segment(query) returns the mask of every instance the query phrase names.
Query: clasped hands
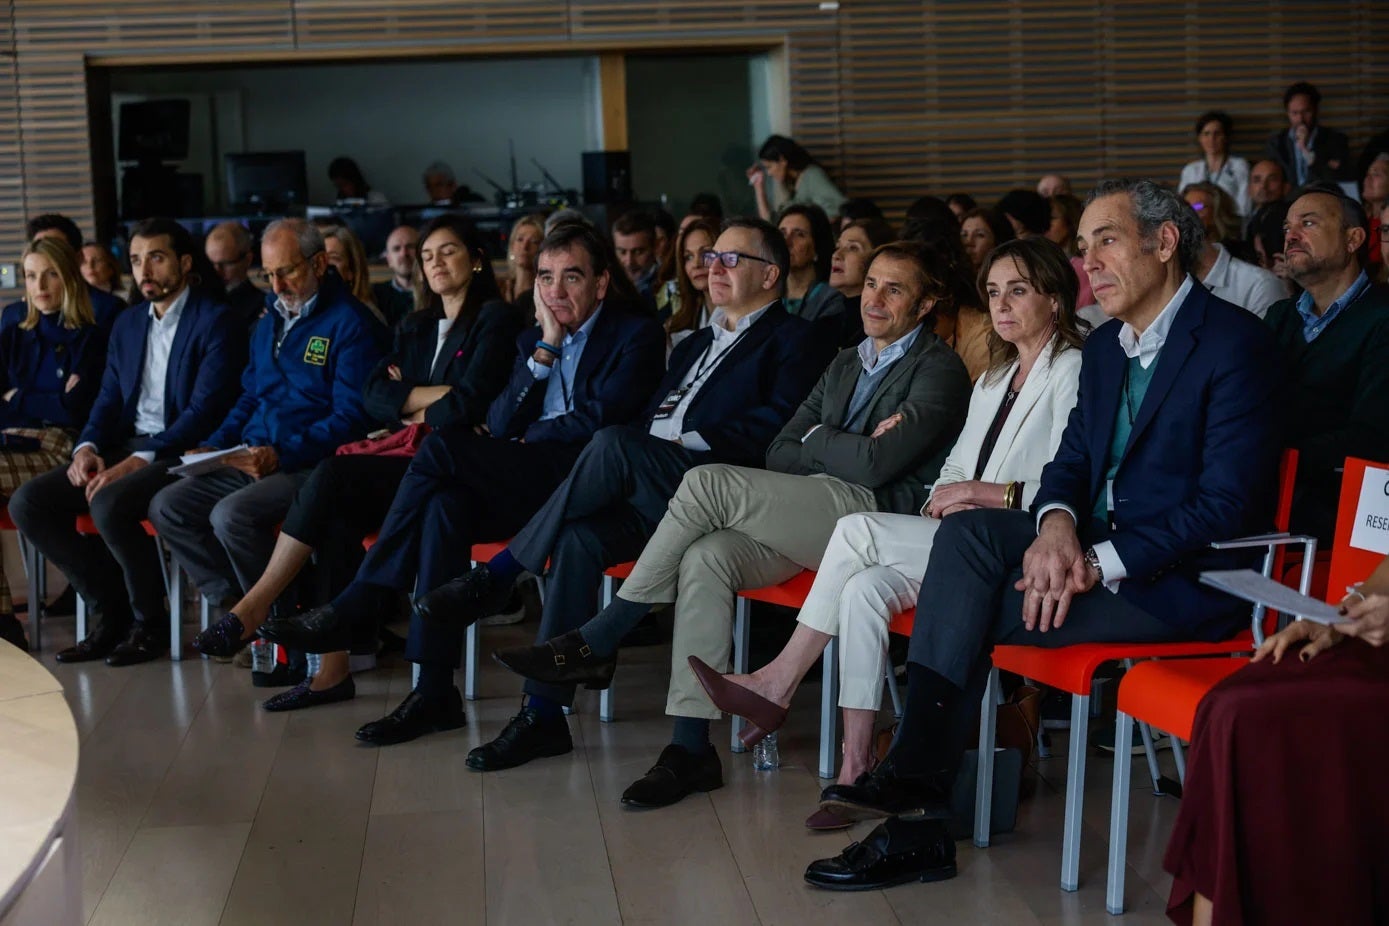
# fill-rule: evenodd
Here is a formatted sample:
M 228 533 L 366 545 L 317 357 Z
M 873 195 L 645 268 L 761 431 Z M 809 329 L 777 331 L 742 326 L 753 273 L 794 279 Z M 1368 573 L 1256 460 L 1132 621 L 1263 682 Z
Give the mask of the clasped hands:
M 1015 584 L 1015 589 L 1024 593 L 1022 622 L 1029 631 L 1037 629 L 1044 633 L 1063 624 L 1073 597 L 1092 590 L 1098 578 L 1085 559 L 1072 517 L 1066 510 L 1053 510 L 1043 516 L 1037 538 L 1024 554 L 1022 578 Z
M 90 446 L 83 446 L 75 453 L 66 474 L 71 484 L 76 487 L 85 487 L 85 497 L 89 505 L 100 489 L 147 465 L 146 461 L 133 455 L 108 468 L 103 458 Z

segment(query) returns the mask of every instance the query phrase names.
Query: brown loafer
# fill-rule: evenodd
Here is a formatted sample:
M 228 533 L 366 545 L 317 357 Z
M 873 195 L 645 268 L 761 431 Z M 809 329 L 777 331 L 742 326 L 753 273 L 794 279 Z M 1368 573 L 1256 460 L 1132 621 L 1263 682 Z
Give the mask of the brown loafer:
M 730 681 L 696 656 L 690 655 L 688 659 L 689 665 L 713 704 L 724 712 L 745 718 L 752 726 L 745 726 L 738 736 L 746 746 L 753 746 L 768 734 L 776 731 L 784 724 L 788 709 L 744 687 Z
M 812 831 L 823 832 L 842 830 L 850 827 L 856 822 L 831 810 L 825 809 L 819 809 L 810 815 L 805 822 L 805 826 Z

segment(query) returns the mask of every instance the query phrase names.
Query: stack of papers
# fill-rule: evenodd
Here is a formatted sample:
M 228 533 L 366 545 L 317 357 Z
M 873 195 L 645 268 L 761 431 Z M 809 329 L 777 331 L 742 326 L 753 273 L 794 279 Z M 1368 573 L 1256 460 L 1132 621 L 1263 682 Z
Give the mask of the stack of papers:
M 195 454 L 189 454 L 181 456 L 181 464 L 170 469 L 170 474 L 184 476 L 194 476 L 212 472 L 227 465 L 222 461 L 229 456 L 250 449 L 244 443 L 225 450 L 218 450 Z
M 1204 583 L 1240 598 L 1282 613 L 1294 615 L 1306 620 L 1328 625 L 1346 622 L 1347 618 L 1339 613 L 1338 607 L 1304 595 L 1252 569 L 1237 570 L 1214 570 L 1201 573 L 1200 580 Z

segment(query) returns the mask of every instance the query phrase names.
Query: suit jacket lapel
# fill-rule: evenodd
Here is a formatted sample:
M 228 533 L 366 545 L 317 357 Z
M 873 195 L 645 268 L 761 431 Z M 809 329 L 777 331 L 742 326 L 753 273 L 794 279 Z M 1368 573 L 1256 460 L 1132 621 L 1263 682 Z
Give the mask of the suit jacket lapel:
M 727 352 L 713 369 L 706 375 L 699 391 L 691 402 L 691 408 L 698 404 L 707 391 L 711 391 L 726 370 L 731 369 L 745 356 L 759 349 L 762 344 L 772 336 L 780 323 L 787 315 L 782 303 L 779 301 L 772 304 L 763 315 L 756 320 Z M 695 355 L 694 363 L 697 370 L 704 352 Z M 709 341 L 712 343 L 712 332 Z
M 1000 431 L 984 473 L 985 481 L 994 479 L 1003 460 L 1009 456 L 1009 451 L 1021 428 L 1047 388 L 1051 373 L 1052 346 L 1048 343 L 1031 370 Z M 1000 385 L 1000 392 L 1005 392 L 1019 366 L 1016 362 L 1008 368 Z M 1001 402 L 995 403 L 995 411 Z
M 463 344 L 471 331 L 472 325 L 461 324 L 459 320 L 455 320 L 448 333 L 440 350 L 432 366 L 429 378 L 429 385 L 438 385 L 442 384 L 449 366 L 460 352 Z
M 1117 329 L 1109 348 L 1100 353 L 1095 363 L 1096 369 L 1095 383 L 1091 391 L 1093 409 L 1087 409 L 1091 422 L 1090 430 L 1091 472 L 1091 499 L 1103 484 L 1126 372 L 1127 358 L 1118 342 Z
M 174 379 L 184 367 L 183 358 L 189 347 L 201 305 L 195 296 L 191 293 L 183 308 L 170 350 L 164 388 L 166 422 L 172 422 L 177 406 L 175 400 Z M 148 338 L 149 326 L 155 323 L 147 318 L 145 348 L 148 349 Z M 143 355 L 140 369 L 143 370 Z
M 1167 395 L 1177 380 L 1186 360 L 1197 343 L 1196 333 L 1205 314 L 1204 301 L 1206 290 L 1194 285 L 1191 293 L 1178 309 L 1167 337 L 1156 361 L 1157 367 L 1146 391 L 1121 459 L 1126 458 L 1151 421 Z

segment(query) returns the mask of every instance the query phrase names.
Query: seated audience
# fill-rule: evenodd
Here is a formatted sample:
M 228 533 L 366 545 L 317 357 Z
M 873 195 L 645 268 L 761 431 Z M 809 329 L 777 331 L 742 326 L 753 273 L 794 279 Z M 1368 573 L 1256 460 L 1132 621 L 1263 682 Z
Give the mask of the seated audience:
M 716 706 L 730 711 L 729 699 L 760 704 L 760 710 L 776 718 L 785 712 L 798 685 L 833 637 L 840 639 L 840 703 L 844 719 L 844 750 L 838 783 L 851 784 L 871 766 L 874 722 L 882 702 L 890 618 L 916 605 L 921 571 L 943 519 L 963 511 L 983 508 L 1028 509 L 1038 491 L 1042 469 L 1054 455 L 1076 399 L 1082 348 L 1088 325 L 1076 317 L 1076 283 L 1063 251 L 1034 237 L 1003 244 L 991 256 L 985 279 L 993 326 L 990 370 L 976 382 L 963 428 L 919 512 L 854 514 L 841 518 L 830 537 L 791 640 L 772 662 L 748 676 L 706 677 L 708 693 Z M 851 821 L 822 810 L 806 821 L 812 829 L 843 828 Z
M 659 324 L 647 311 L 605 240 L 589 225 L 564 221 L 547 235 L 540 248 L 536 290 L 537 325 L 519 334 L 518 352 L 507 387 L 489 406 L 485 428 L 445 427 L 427 436 L 413 457 L 378 531 L 378 537 L 351 583 L 328 604 L 296 618 L 275 617 L 260 627 L 260 637 L 309 652 L 336 652 L 375 640 L 381 616 L 394 613 L 400 595 L 416 588 L 422 595 L 467 571 L 473 543 L 503 540 L 518 532 L 562 482 L 596 431 L 635 418 L 661 375 L 665 341 Z M 377 746 L 403 742 L 432 731 L 458 728 L 465 723 L 460 694 L 452 684 L 452 670 L 461 656 L 462 634 L 440 642 L 434 626 L 424 623 L 417 610 L 412 618 L 405 658 L 421 664 L 419 684 L 389 716 L 360 728 L 357 739 Z
M 50 563 L 58 567 L 91 608 L 88 636 L 55 655 L 60 663 L 106 659 L 110 665 L 125 665 L 154 649 L 140 641 L 167 637 L 166 593 L 158 551 L 142 525 L 154 494 L 180 478 L 168 472 L 182 454 L 204 443 L 235 402 L 247 349 L 243 318 L 188 284 L 196 245 L 184 227 L 167 218 L 153 218 L 134 226 L 130 247 L 132 274 L 145 301 L 118 316 L 112 331 L 99 392 L 72 457 L 29 482 L 10 499 L 10 513 L 18 527 Z M 79 535 L 74 519 L 90 512 L 99 535 Z
M 337 203 L 357 204 L 375 207 L 389 206 L 389 200 L 381 193 L 371 189 L 359 166 L 353 159 L 346 157 L 337 157 L 328 166 L 328 176 L 335 188 Z
M 654 248 L 656 260 L 663 270 L 667 267 L 670 258 L 673 253 L 675 239 L 678 232 L 678 226 L 673 216 L 667 210 L 658 208 L 652 211 L 651 215 L 655 228 Z
M 1281 280 L 1272 272 L 1234 256 L 1218 237 L 1222 224 L 1237 220 L 1233 215 L 1228 194 L 1222 188 L 1202 181 L 1186 188 L 1182 196 L 1194 209 L 1201 208 L 1198 213 L 1206 232 L 1203 248 L 1191 273 L 1215 296 L 1246 309 L 1262 319 L 1271 305 L 1288 297 L 1288 290 Z M 1226 220 L 1210 222 L 1208 217 L 1226 215 Z
M 420 423 L 431 428 L 474 428 L 484 423 L 489 405 L 506 386 L 515 358 L 515 343 L 522 326 L 515 309 L 501 300 L 482 237 L 465 218 L 445 213 L 424 226 L 419 265 L 430 292 L 428 303 L 397 326 L 394 349 L 375 366 L 362 389 L 366 411 L 376 421 L 390 422 L 394 428 Z M 193 646 L 207 656 L 229 657 L 248 644 L 311 557 L 351 563 L 364 538 L 380 527 L 411 463 L 410 447 L 397 448 L 397 453 L 341 453 L 320 461 L 293 499 L 264 572 L 225 616 L 196 639 Z M 355 695 L 347 651 L 325 655 L 317 675 L 263 703 L 267 710 L 290 710 L 348 699 Z M 336 568 L 328 571 L 341 576 L 346 569 Z
M 109 249 L 104 244 L 89 242 L 84 244 L 81 250 L 81 272 L 84 280 L 93 288 L 113 294 L 120 285 L 122 273 L 119 265 Z
M 434 205 L 450 206 L 465 203 L 482 203 L 485 199 L 466 185 L 459 184 L 451 166 L 445 162 L 436 160 L 430 163 L 422 173 L 422 182 L 428 202 Z
M 1227 638 L 1248 621 L 1247 606 L 1197 582 L 1199 571 L 1248 564 L 1246 552 L 1207 550 L 1212 541 L 1261 532 L 1271 524 L 1279 448 L 1274 393 L 1279 374 L 1274 346 L 1266 328 L 1248 313 L 1209 295 L 1189 274 L 1203 239 L 1202 227 L 1180 197 L 1150 181 L 1109 181 L 1092 192 L 1080 225 L 1081 249 L 1102 309 L 1120 322 L 1096 329 L 1083 348 L 1079 395 L 1055 459 L 1044 468 L 1032 511 L 969 509 L 945 518 L 938 530 L 920 589 L 907 666 L 908 685 L 899 730 L 885 759 L 851 785 L 834 784 L 823 791 L 821 806 L 851 819 L 890 818 L 839 856 L 810 863 L 805 880 L 828 890 L 858 890 L 955 876 L 955 844 L 946 827 L 951 789 L 990 669 L 990 651 L 998 643 L 1056 647 L 1082 642 L 1154 642 Z
M 1284 251 L 1285 231 L 1284 226 L 1290 203 L 1282 199 L 1256 208 L 1249 218 L 1246 234 L 1246 244 L 1255 256 L 1257 265 L 1276 274 L 1294 296 L 1301 291 L 1288 276 Z
M 251 333 L 267 309 L 266 294 L 252 282 L 249 276 L 253 258 L 251 236 L 239 222 L 229 221 L 217 225 L 208 234 L 204 243 L 204 251 L 225 288 L 225 301 L 244 330 Z
M 1251 213 L 1261 207 L 1283 201 L 1292 190 L 1280 161 L 1265 158 L 1253 163 L 1250 170 L 1247 198 L 1249 202 Z
M 768 137 L 759 150 L 759 162 L 747 169 L 747 176 L 754 190 L 758 214 L 764 220 L 770 220 L 792 204 L 817 206 L 827 215 L 836 214 L 845 198 L 819 163 L 798 142 L 784 136 L 773 135 Z M 766 180 L 771 180 L 770 191 Z
M 713 310 L 708 297 L 709 268 L 704 265 L 704 254 L 712 250 L 718 234 L 718 228 L 703 219 L 695 219 L 685 225 L 677 238 L 676 251 L 679 256 L 676 281 L 676 297 L 673 301 L 671 314 L 664 322 L 671 347 L 707 326 Z
M 352 298 L 369 309 L 384 326 L 389 324 L 385 316 L 377 306 L 371 284 L 365 249 L 355 234 L 343 225 L 326 225 L 321 229 L 325 245 L 328 263 L 338 274 Z
M 392 230 L 386 239 L 385 258 L 391 273 L 391 279 L 371 285 L 372 296 L 371 303 L 376 306 L 384 317 L 387 325 L 393 328 L 403 319 L 415 310 L 415 297 L 414 274 L 420 238 L 418 230 L 411 225 L 401 225 Z
M 534 287 L 539 249 L 545 235 L 545 224 L 543 215 L 534 214 L 517 219 L 507 236 L 507 251 L 508 275 L 499 281 L 502 298 L 514 305 L 519 305 L 522 300 Z M 534 315 L 533 305 L 529 314 Z
M 43 214 L 31 218 L 26 225 L 26 241 L 32 242 L 41 238 L 53 238 L 65 241 L 76 254 L 80 255 L 83 245 L 83 237 L 77 225 L 68 217 L 58 214 Z M 125 308 L 128 303 L 118 295 L 95 287 L 84 281 L 96 324 L 108 334 L 117 314 Z M 4 307 L 0 314 L 0 331 L 18 323 L 28 318 L 28 309 L 22 299 Z
M 982 309 L 975 279 L 978 273 L 971 265 L 962 240 L 960 223 L 948 205 L 937 197 L 926 196 L 919 198 L 909 206 L 902 234 L 903 239 L 922 241 L 933 246 L 948 256 L 949 271 L 944 281 L 951 291 L 951 298 L 938 305 L 933 315 L 934 334 L 951 346 L 964 362 L 973 382 L 988 366 L 987 338 L 990 326 L 988 313 Z M 1010 227 L 1000 219 L 1001 233 L 1010 233 Z
M 1180 174 L 1178 189 L 1183 191 L 1194 184 L 1205 182 L 1217 185 L 1227 193 L 1240 216 L 1247 216 L 1251 210 L 1249 195 L 1249 164 L 1244 158 L 1230 155 L 1229 146 L 1233 125 L 1231 117 L 1223 111 L 1214 110 L 1198 116 L 1195 126 L 1196 138 L 1202 150 L 1202 157 L 1185 165 Z
M 1062 248 L 1069 258 L 1077 257 L 1076 236 L 1080 218 L 1083 212 L 1083 203 L 1071 194 L 1062 193 L 1049 198 L 1051 209 L 1051 222 L 1044 236 Z
M 660 268 L 656 254 L 656 226 L 651 214 L 640 210 L 631 210 L 618 218 L 612 225 L 612 238 L 615 252 L 620 266 L 631 281 L 642 299 L 653 310 L 656 306 L 656 293 Z
M 223 458 L 221 468 L 201 475 L 186 476 L 156 493 L 149 506 L 149 518 L 173 556 L 209 601 L 225 608 L 262 576 L 275 543 L 275 533 L 314 466 L 343 443 L 365 436 L 370 419 L 362 399 L 362 385 L 382 354 L 380 327 L 329 265 L 323 236 L 317 227 L 297 218 L 271 222 L 261 237 L 263 272 L 276 297 L 273 309 L 260 322 L 252 337 L 239 400 L 199 450 L 229 450 L 243 445 L 247 448 Z M 169 642 L 151 626 L 128 642 L 128 662 L 158 658 Z
M 841 231 L 853 222 L 866 219 L 873 219 L 885 223 L 885 217 L 880 207 L 872 199 L 864 198 L 852 198 L 844 200 L 838 211 L 838 227 Z
M 1287 215 L 1285 252 L 1289 275 L 1305 290 L 1297 299 L 1280 301 L 1266 314 L 1282 356 L 1282 390 L 1277 403 L 1285 444 L 1300 451 L 1290 524 L 1293 532 L 1313 534 L 1326 549 L 1333 538 L 1343 462 L 1346 456 L 1389 461 L 1389 291 L 1372 283 L 1367 272 L 1367 218 L 1361 206 L 1330 185 L 1306 191 L 1294 201 Z
M 789 269 L 784 280 L 784 306 L 789 313 L 810 321 L 815 321 L 841 315 L 845 310 L 844 297 L 828 283 L 834 247 L 833 229 L 824 211 L 815 205 L 793 204 L 785 207 L 779 215 L 777 224 L 790 254 Z
M 919 240 L 936 246 L 955 256 L 955 249 L 946 239 L 959 236 L 960 221 L 955 212 L 944 200 L 933 196 L 922 196 L 913 201 L 906 210 L 902 233 L 904 239 Z
M 1187 186 L 1180 191 L 1185 200 L 1197 214 L 1203 226 L 1206 240 L 1220 242 L 1239 258 L 1244 259 L 1246 253 L 1241 228 L 1242 224 L 1232 199 L 1224 189 L 1213 183 L 1202 181 Z
M 1341 600 L 1342 622 L 1331 626 L 1300 620 L 1265 640 L 1247 666 L 1214 687 L 1198 705 L 1180 809 L 1163 864 L 1174 877 L 1167 913 L 1174 922 L 1205 926 L 1213 924 L 1374 923 L 1384 920 L 1389 869 L 1385 855 L 1372 849 L 1389 829 L 1381 776 L 1389 758 L 1384 737 L 1366 735 L 1366 718 L 1379 716 L 1389 692 L 1389 560 Z M 1309 884 L 1335 886 L 1330 890 L 1307 890 Z M 1295 799 L 1309 791 L 1317 793 L 1314 801 Z
M 1016 236 L 1046 235 L 1051 227 L 1051 206 L 1040 194 L 1024 189 L 1009 191 L 1000 201 L 997 209 L 1013 227 Z M 1072 257 L 1071 262 L 1078 281 L 1078 306 L 1091 306 L 1096 301 L 1080 257 Z
M 666 512 L 685 472 L 704 462 L 760 465 L 767 447 L 812 386 L 826 360 L 815 346 L 810 324 L 787 313 L 779 301 L 789 256 L 776 230 L 759 219 L 735 219 L 727 223 L 704 260 L 710 265 L 709 289 L 716 309 L 709 326 L 682 342 L 672 356 L 668 372 L 646 406 L 641 425 L 605 428 L 584 451 L 561 486 L 498 556 L 420 599 L 416 607 L 436 645 L 425 648 L 429 660 L 420 667 L 447 684 L 458 658 L 464 630 L 473 621 L 499 610 L 522 569 L 538 574 L 549 563 L 539 642 L 571 631 L 591 615 L 605 567 L 636 558 Z M 562 708 L 572 703 L 575 686 L 528 683 L 523 707 L 494 739 L 468 753 L 468 767 L 490 772 L 573 750 Z
M 982 273 L 987 256 L 998 246 L 1015 238 L 1012 225 L 994 209 L 983 207 L 976 207 L 964 213 L 960 220 L 960 237 L 974 274 Z
M 1372 269 L 1377 273 L 1381 265 L 1380 246 L 1382 238 L 1380 215 L 1389 204 L 1389 151 L 1378 155 L 1370 164 L 1362 178 L 1361 187 L 1361 203 L 1370 220 L 1369 261 Z
M 946 199 L 947 205 L 961 222 L 966 214 L 977 208 L 978 204 L 973 197 L 965 193 L 950 194 Z
M 623 804 L 640 807 L 667 806 L 694 792 L 722 786 L 722 766 L 708 736 L 710 721 L 719 717 L 701 694 L 693 666 L 726 665 L 730 656 L 736 591 L 783 582 L 804 569 L 818 569 L 838 518 L 863 511 L 912 512 L 919 507 L 965 417 L 969 380 L 958 357 L 928 330 L 933 307 L 949 299 L 947 258 L 928 246 L 916 242 L 890 244 L 876 251 L 867 272 L 862 307 L 865 341 L 840 353 L 766 452 L 766 470 L 726 465 L 703 465 L 686 474 L 657 529 L 612 603 L 584 625 L 538 646 L 499 650 L 497 659 L 538 685 L 608 687 L 615 671 L 619 640 L 657 603 L 675 604 L 675 632 L 667 713 L 674 717 L 673 737 L 653 768 L 623 793 Z M 750 729 L 745 736 L 750 743 L 761 737 Z
M 1285 178 L 1296 188 L 1315 181 L 1349 181 L 1354 179 L 1355 166 L 1351 157 L 1348 138 L 1343 133 L 1318 123 L 1321 94 L 1315 86 L 1306 82 L 1298 82 L 1289 86 L 1284 93 L 1283 102 L 1289 128 L 1272 134 L 1266 141 L 1264 156 L 1277 162 L 1282 166 Z
M 1036 186 L 1036 192 L 1043 197 L 1048 199 L 1059 194 L 1073 195 L 1072 187 L 1069 179 L 1063 176 L 1055 174 L 1048 174 L 1041 177 Z
M 724 218 L 721 200 L 715 193 L 698 193 L 692 198 L 688 213 L 682 218 L 679 230 L 683 231 L 689 223 L 697 219 L 702 219 L 716 229 L 721 226 Z
M 25 249 L 21 262 L 26 300 L 26 316 L 0 331 L 0 500 L 8 499 L 25 483 L 69 459 L 73 445 L 72 432 L 84 426 L 100 383 L 106 348 L 106 333 L 94 323 L 88 285 L 82 278 L 79 255 L 63 237 L 37 237 Z M 13 609 L 9 586 L 0 566 L 0 638 L 27 649 Z M 38 611 L 31 593 L 31 620 Z
M 878 248 L 894 241 L 897 237 L 891 226 L 879 219 L 860 219 L 845 225 L 839 234 L 837 245 L 832 256 L 828 284 L 845 298 L 845 310 L 839 315 L 840 323 L 834 334 L 835 346 L 839 348 L 857 346 L 865 336 L 862 325 L 860 302 L 871 254 Z

